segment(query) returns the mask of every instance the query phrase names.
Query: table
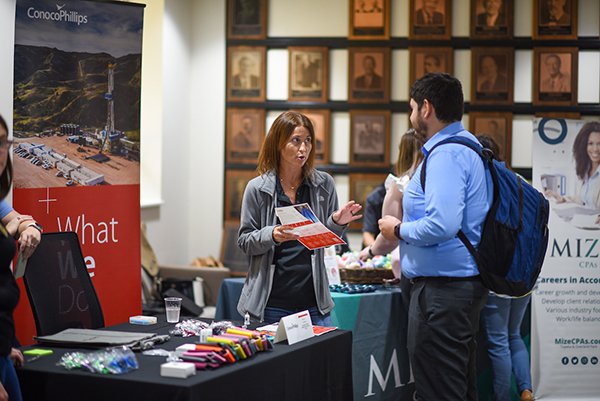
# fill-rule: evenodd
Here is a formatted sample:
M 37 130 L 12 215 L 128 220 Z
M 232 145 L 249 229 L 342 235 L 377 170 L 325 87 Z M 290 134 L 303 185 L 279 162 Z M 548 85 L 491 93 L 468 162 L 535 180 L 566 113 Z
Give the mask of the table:
M 411 377 L 406 344 L 405 310 L 402 306 L 401 291 L 395 288 L 388 289 L 382 288 L 375 292 L 362 294 L 351 294 L 331 293 L 336 306 L 331 314 L 333 324 L 341 329 L 353 331 L 352 354 L 352 369 L 354 400 L 413 400 L 414 384 Z M 224 279 L 218 296 L 215 316 L 217 320 L 243 320 L 236 308 L 245 279 Z
M 247 360 L 213 370 L 197 371 L 196 375 L 186 379 L 160 377 L 160 365 L 165 362 L 165 357 L 149 356 L 136 353 L 140 369 L 121 375 L 103 375 L 75 370 L 70 371 L 55 365 L 63 354 L 75 350 L 67 348 L 54 348 L 54 354 L 27 363 L 18 373 L 25 400 L 37 401 L 52 400 L 84 400 L 88 401 L 127 400 L 185 401 L 198 400 L 242 400 L 246 401 L 285 400 L 295 401 L 310 400 L 353 400 L 351 367 L 352 335 L 350 331 L 334 331 L 293 345 L 275 344 L 274 350 L 257 354 Z M 158 325 L 146 326 L 135 326 L 128 323 L 111 327 L 115 330 L 143 332 L 167 333 L 174 325 L 165 322 L 164 316 L 160 316 Z M 173 337 L 159 347 L 171 350 L 184 343 L 193 342 L 192 338 Z

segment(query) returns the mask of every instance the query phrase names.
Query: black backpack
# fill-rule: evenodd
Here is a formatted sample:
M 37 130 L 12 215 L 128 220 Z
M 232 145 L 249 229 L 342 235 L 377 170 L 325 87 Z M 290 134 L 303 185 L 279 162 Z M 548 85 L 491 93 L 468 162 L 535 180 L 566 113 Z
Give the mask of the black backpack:
M 484 221 L 480 242 L 477 249 L 471 244 L 464 233 L 460 229 L 457 235 L 472 255 L 477 265 L 483 284 L 493 292 L 513 296 L 524 296 L 531 292 L 541 271 L 548 243 L 549 231 L 547 226 L 549 215 L 549 203 L 542 194 L 505 166 L 505 164 L 496 160 L 488 149 L 484 149 L 477 143 L 467 138 L 455 136 L 442 141 L 432 147 L 423 161 L 420 178 L 423 191 L 425 191 L 426 168 L 427 158 L 436 147 L 449 143 L 461 144 L 470 148 L 480 156 L 486 169 L 490 172 L 493 183 L 493 202 Z

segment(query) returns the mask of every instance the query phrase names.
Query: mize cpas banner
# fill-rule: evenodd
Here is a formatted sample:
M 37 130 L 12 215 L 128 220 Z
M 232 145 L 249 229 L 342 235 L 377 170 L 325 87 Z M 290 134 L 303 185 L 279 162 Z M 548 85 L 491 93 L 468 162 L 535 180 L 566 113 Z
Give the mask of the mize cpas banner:
M 13 205 L 18 212 L 32 215 L 48 231 L 74 231 L 78 234 L 88 270 L 102 305 L 106 325 L 120 323 L 141 312 L 140 277 L 140 203 L 139 198 L 140 168 L 140 92 L 143 6 L 131 3 L 79 1 L 18 0 L 16 6 L 14 70 L 14 101 L 13 152 L 14 176 Z M 18 337 L 23 344 L 31 343 L 35 328 L 26 294 L 19 280 L 22 289 L 20 302 L 15 314 Z M 78 302 L 77 294 L 65 285 L 57 302 L 61 311 L 87 307 Z
M 532 298 L 532 331 L 531 344 L 532 374 L 534 393 L 537 400 L 552 400 L 569 401 L 598 400 L 600 393 L 600 160 L 600 121 L 586 121 L 542 118 L 534 121 L 533 157 L 533 185 L 543 191 L 550 200 L 549 243 L 538 286 Z

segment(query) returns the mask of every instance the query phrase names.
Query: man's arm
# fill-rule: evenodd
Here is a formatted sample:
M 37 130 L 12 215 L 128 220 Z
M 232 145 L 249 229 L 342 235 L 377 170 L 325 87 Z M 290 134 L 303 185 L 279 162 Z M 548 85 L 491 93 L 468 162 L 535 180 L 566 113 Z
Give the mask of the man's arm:
M 463 145 L 454 145 L 450 144 L 437 149 L 429 156 L 427 164 L 425 199 L 425 215 L 417 220 L 404 223 L 400 226 L 400 236 L 406 241 L 418 246 L 427 246 L 437 244 L 453 238 L 461 227 L 465 202 L 465 193 L 467 182 L 467 173 L 469 169 L 464 159 L 458 158 L 452 148 Z

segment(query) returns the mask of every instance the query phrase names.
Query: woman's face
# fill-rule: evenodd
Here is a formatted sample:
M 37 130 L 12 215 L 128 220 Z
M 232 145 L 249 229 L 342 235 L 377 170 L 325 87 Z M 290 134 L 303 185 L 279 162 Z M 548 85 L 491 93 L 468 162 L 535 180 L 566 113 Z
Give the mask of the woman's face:
M 281 151 L 281 163 L 290 167 L 301 169 L 308 159 L 308 157 L 312 149 L 312 138 L 307 128 L 303 127 L 296 127 L 290 136 L 287 142 Z
M 3 172 L 6 167 L 7 163 L 8 154 L 8 150 L 10 146 L 10 142 L 8 140 L 8 133 L 6 129 L 0 124 L 0 173 Z
M 588 156 L 592 162 L 592 163 L 596 164 L 600 164 L 600 132 L 593 132 L 588 136 L 587 148 L 587 152 Z

